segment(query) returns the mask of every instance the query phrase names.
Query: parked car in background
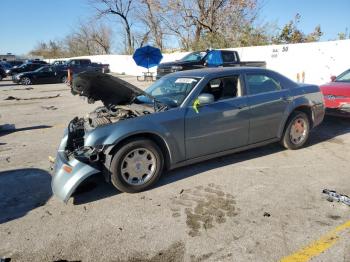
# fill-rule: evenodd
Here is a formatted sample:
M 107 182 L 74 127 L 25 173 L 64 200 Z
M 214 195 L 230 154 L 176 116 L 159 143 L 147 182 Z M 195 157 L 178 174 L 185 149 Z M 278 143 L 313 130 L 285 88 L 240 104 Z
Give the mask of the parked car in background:
M 56 66 L 60 66 L 65 64 L 66 62 L 66 60 L 56 60 L 58 61 L 54 61 L 52 64 L 51 62 L 51 65 Z
M 0 81 L 7 76 L 6 74 L 5 69 L 1 63 L 0 65 Z
M 350 117 L 350 69 L 344 72 L 337 77 L 333 76 L 331 78 L 331 82 L 328 83 L 321 86 L 320 87 L 324 97 L 326 109 L 326 113 L 330 115 L 342 116 L 346 116 Z
M 105 71 L 109 70 L 109 65 L 107 64 L 92 63 L 90 59 L 70 59 L 64 64 L 62 66 L 70 70 L 73 75 L 85 71 L 105 72 L 106 73 Z
M 35 63 L 44 65 L 49 64 L 47 62 L 39 59 L 30 59 L 25 61 L 28 63 Z
M 241 66 L 262 67 L 266 67 L 266 62 L 260 61 L 241 61 L 239 55 L 237 51 L 225 50 L 209 50 L 205 51 L 194 52 L 190 53 L 181 59 L 173 62 L 162 63 L 158 65 L 157 72 L 157 79 L 169 73 L 180 71 L 203 68 L 208 67 L 234 67 Z
M 70 122 L 59 147 L 52 180 L 52 188 L 54 195 L 66 202 L 80 183 L 93 174 L 102 173 L 119 191 L 134 193 L 147 189 L 154 185 L 164 171 L 216 157 L 280 141 L 283 146 L 289 149 L 300 149 L 307 141 L 311 130 L 322 122 L 324 115 L 323 97 L 318 86 L 312 85 L 300 85 L 273 71 L 257 68 L 239 67 L 235 68 L 216 68 L 184 71 L 170 74 L 157 81 L 145 91 L 138 88 L 118 78 L 97 72 L 84 72 L 76 76 L 73 82 L 72 94 L 88 97 L 88 102 L 101 101 L 105 104 L 83 118 L 76 117 Z
M 21 66 L 13 68 L 6 70 L 6 74 L 9 76 L 13 76 L 19 73 L 25 72 L 29 72 L 34 71 L 39 68 L 43 66 L 43 64 L 39 63 L 25 63 L 21 65 Z
M 67 70 L 54 66 L 43 66 L 34 71 L 20 73 L 13 76 L 13 82 L 18 83 L 25 85 L 36 84 L 40 84 L 61 83 L 66 83 L 67 79 Z
M 7 63 L 11 65 L 11 69 L 13 67 L 17 67 L 23 64 L 25 62 L 20 60 L 15 60 L 13 61 L 7 61 Z

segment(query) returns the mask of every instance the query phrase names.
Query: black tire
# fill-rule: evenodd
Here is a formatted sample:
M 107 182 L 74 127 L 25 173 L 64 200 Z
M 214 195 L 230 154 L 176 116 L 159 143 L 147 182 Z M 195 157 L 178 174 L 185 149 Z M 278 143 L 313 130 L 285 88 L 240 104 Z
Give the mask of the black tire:
M 61 79 L 61 83 L 67 83 L 67 78 L 68 80 L 67 76 L 63 76 Z
M 304 146 L 307 141 L 309 137 L 310 131 L 310 120 L 308 116 L 304 112 L 296 111 L 291 114 L 291 115 L 288 120 L 282 137 L 280 142 L 286 149 L 295 150 L 299 149 Z M 295 128 L 297 134 L 298 128 L 293 127 L 293 125 L 301 125 L 303 132 L 302 139 L 301 137 L 299 142 L 299 140 L 295 138 L 293 140 L 293 136 L 291 132 L 292 128 Z
M 119 190 L 123 192 L 131 193 L 135 193 L 143 191 L 149 188 L 157 182 L 161 175 L 163 170 L 164 162 L 164 157 L 158 145 L 152 141 L 148 139 L 142 138 L 138 138 L 127 142 L 120 147 L 115 154 L 112 159 L 110 170 L 111 172 L 111 181 L 114 186 Z M 155 160 L 155 166 L 153 167 L 154 173 L 151 174 L 147 180 L 147 181 L 142 184 L 138 184 L 132 185 L 126 181 L 125 174 L 126 172 L 122 173 L 122 164 L 125 164 L 125 161 L 130 154 L 134 151 L 145 149 L 152 153 Z M 134 168 L 140 168 L 139 166 Z M 146 164 L 150 166 L 152 165 Z

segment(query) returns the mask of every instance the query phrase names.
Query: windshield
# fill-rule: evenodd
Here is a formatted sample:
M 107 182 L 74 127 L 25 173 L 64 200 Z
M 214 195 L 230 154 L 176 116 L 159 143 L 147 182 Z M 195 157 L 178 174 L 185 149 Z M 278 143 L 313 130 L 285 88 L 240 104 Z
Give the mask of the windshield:
M 144 91 L 154 97 L 157 100 L 165 104 L 170 107 L 176 107 L 181 105 L 181 104 L 190 92 L 196 85 L 199 81 L 199 78 L 177 77 L 168 77 L 164 78 L 161 78 L 148 88 Z M 144 96 L 141 96 L 136 99 L 142 102 L 149 103 L 150 99 Z
M 337 77 L 335 81 L 338 82 L 350 82 L 350 70 L 348 70 L 346 71 Z
M 196 62 L 200 61 L 206 56 L 207 52 L 194 52 L 192 53 L 191 53 L 182 58 L 180 61 L 189 62 Z

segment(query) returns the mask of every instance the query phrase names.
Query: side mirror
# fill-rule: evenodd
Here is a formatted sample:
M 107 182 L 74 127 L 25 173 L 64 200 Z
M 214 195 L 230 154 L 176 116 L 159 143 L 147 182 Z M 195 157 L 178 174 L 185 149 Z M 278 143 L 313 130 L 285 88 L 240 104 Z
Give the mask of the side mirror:
M 336 76 L 331 76 L 330 78 L 333 83 L 336 79 Z
M 208 104 L 213 103 L 215 99 L 213 95 L 209 93 L 203 93 L 198 96 L 198 100 L 200 105 L 204 105 Z

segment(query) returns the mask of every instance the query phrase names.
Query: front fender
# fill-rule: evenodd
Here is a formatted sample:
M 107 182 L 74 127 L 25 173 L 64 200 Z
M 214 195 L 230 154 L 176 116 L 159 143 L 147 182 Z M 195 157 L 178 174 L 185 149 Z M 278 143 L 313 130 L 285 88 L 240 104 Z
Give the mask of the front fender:
M 88 134 L 86 136 L 84 145 L 93 147 L 101 145 L 115 145 L 128 137 L 135 135 L 150 134 L 155 135 L 162 139 L 168 150 L 170 159 L 170 163 L 175 163 L 184 160 L 185 156 L 184 137 L 184 118 L 182 109 L 177 110 L 153 114 L 135 118 L 120 121 L 114 124 L 104 126 L 97 128 Z
M 66 131 L 61 143 L 57 155 L 55 162 L 54 171 L 51 184 L 52 190 L 54 195 L 61 200 L 66 203 L 69 199 L 75 190 L 84 180 L 92 175 L 100 172 L 101 171 L 89 165 L 74 159 L 69 160 L 65 154 L 64 148 L 65 148 L 67 141 L 67 136 Z M 67 172 L 67 169 L 71 169 L 71 172 Z

